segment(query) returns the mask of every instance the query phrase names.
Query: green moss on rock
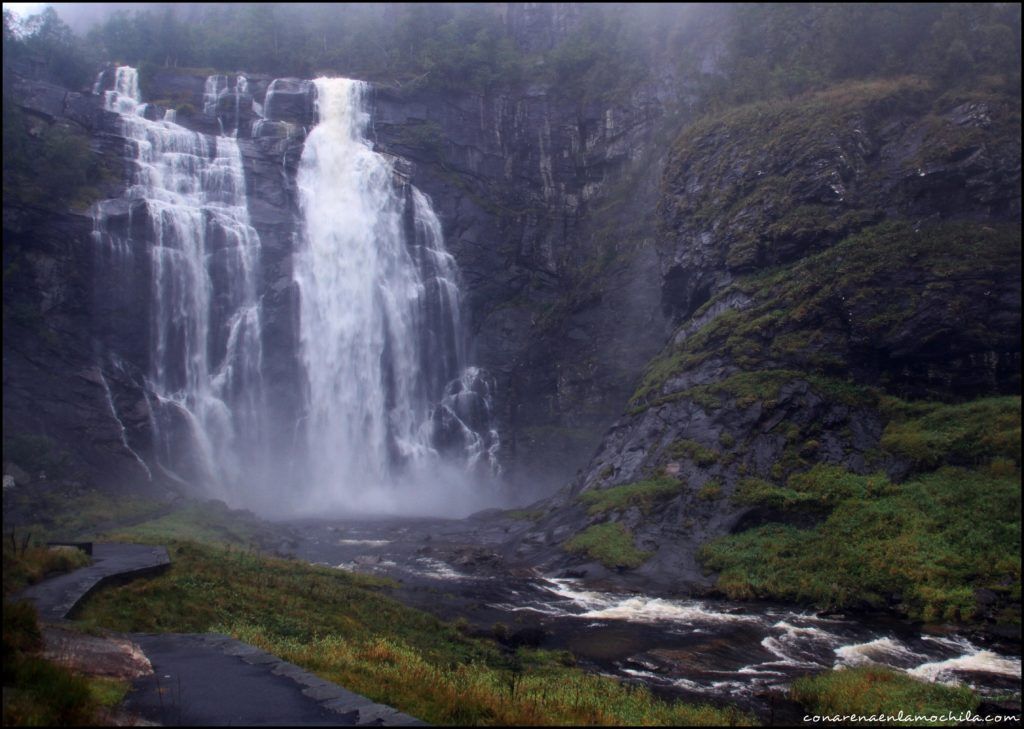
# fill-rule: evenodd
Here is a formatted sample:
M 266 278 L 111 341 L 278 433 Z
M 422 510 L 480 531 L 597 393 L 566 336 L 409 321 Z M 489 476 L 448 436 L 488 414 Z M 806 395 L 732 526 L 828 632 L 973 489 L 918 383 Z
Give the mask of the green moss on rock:
M 639 550 L 635 547 L 632 533 L 620 523 L 602 523 L 590 527 L 572 538 L 563 545 L 568 552 L 582 555 L 595 560 L 607 567 L 628 569 L 638 567 L 650 557 L 652 553 Z
M 672 478 L 656 478 L 612 487 L 585 491 L 577 497 L 579 501 L 588 506 L 588 513 L 594 515 L 615 511 L 620 511 L 633 506 L 639 507 L 643 513 L 648 513 L 655 503 L 672 497 L 678 494 L 683 485 L 679 480 Z

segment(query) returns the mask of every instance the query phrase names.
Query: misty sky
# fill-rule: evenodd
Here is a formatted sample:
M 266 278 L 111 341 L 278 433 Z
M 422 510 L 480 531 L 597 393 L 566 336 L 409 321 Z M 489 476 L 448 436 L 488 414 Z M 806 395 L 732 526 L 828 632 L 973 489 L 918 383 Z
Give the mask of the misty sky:
M 95 24 L 104 20 L 117 10 L 136 10 L 151 4 L 149 3 L 3 3 L 3 9 L 12 11 L 17 17 L 22 19 L 40 12 L 45 8 L 52 5 L 57 11 L 63 21 L 67 23 L 75 32 L 80 33 L 87 31 Z

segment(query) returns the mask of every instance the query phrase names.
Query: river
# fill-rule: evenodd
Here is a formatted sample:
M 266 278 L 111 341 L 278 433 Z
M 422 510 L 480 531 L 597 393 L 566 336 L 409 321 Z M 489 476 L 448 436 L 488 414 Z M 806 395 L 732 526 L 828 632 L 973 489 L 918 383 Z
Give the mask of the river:
M 1021 691 L 1020 648 L 1006 641 L 982 645 L 979 639 L 894 618 L 828 614 L 781 604 L 669 597 L 615 591 L 608 585 L 507 567 L 498 552 L 509 528 L 509 520 L 363 519 L 356 521 L 321 520 L 300 522 L 297 556 L 315 563 L 390 577 L 399 582 L 398 599 L 449 620 L 463 618 L 477 628 L 505 637 L 505 642 L 572 651 L 582 667 L 621 679 L 643 682 L 659 695 L 738 705 L 768 720 L 792 720 L 794 708 L 784 700 L 786 687 L 797 677 L 829 669 L 880 663 L 924 680 L 968 684 L 987 697 Z

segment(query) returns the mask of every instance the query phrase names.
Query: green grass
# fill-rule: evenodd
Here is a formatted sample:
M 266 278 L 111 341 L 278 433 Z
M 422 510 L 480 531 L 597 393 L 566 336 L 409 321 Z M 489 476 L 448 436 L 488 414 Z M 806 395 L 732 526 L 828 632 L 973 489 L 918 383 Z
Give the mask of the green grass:
M 900 715 L 928 717 L 962 713 L 977 708 L 979 700 L 969 688 L 918 681 L 902 673 L 887 668 L 871 666 L 837 670 L 797 679 L 791 688 L 791 697 L 805 706 L 809 713 L 820 715 Z M 913 719 L 900 725 L 955 725 L 957 721 L 933 721 L 929 718 Z
M 504 516 L 514 519 L 528 521 L 539 521 L 544 515 L 544 510 L 535 510 L 517 509 L 504 512 Z
M 892 453 L 909 458 L 919 468 L 933 468 L 942 463 L 956 463 L 974 465 L 988 462 L 994 458 L 1008 459 L 1019 465 L 1021 460 L 1021 396 L 1007 396 L 981 399 L 961 404 L 925 403 L 907 403 L 888 398 L 886 404 L 893 417 L 884 432 L 881 441 L 882 448 Z
M 926 311 L 941 314 L 946 321 L 962 321 L 957 338 L 994 351 L 1011 351 L 1017 343 L 998 319 L 981 315 L 964 317 L 982 304 L 964 298 L 959 289 L 989 291 L 1020 265 L 1020 226 L 999 224 L 944 223 L 916 229 L 908 223 L 890 222 L 865 228 L 827 249 L 790 265 L 739 278 L 705 304 L 706 308 L 739 293 L 751 298 L 747 308 L 725 310 L 679 344 L 672 343 L 651 362 L 630 401 L 634 411 L 687 397 L 708 410 L 721 408 L 725 397 L 744 407 L 762 401 L 771 407 L 780 387 L 800 378 L 811 383 L 815 390 L 849 404 L 877 406 L 877 393 L 870 387 L 847 382 L 849 360 L 859 357 L 863 341 L 883 350 L 907 348 L 899 334 Z M 742 370 L 719 382 L 674 392 L 665 392 L 671 378 L 696 368 L 713 357 L 727 359 Z M 940 327 L 921 331 L 914 345 L 925 349 L 932 338 L 944 336 Z M 936 400 L 946 394 L 936 385 Z M 886 377 L 873 385 L 886 385 Z
M 74 570 L 91 562 L 90 558 L 84 551 L 71 547 L 58 547 L 52 548 L 40 545 L 29 546 L 25 549 L 13 547 L 5 541 L 3 552 L 3 596 L 8 596 L 49 576 Z
M 148 543 L 161 543 L 169 541 L 184 541 L 215 542 L 235 544 L 251 544 L 267 531 L 267 524 L 249 512 L 230 509 L 221 502 L 212 501 L 203 503 L 187 503 L 168 514 L 131 526 L 112 529 L 106 536 L 119 541 L 132 541 Z
M 463 635 L 457 627 L 400 604 L 388 595 L 389 581 L 295 561 L 267 558 L 253 551 L 229 546 L 183 542 L 171 545 L 172 566 L 165 574 L 97 592 L 84 604 L 80 618 L 85 627 L 125 631 L 226 632 L 362 694 L 435 724 L 648 724 L 683 725 L 749 723 L 750 719 L 734 711 L 659 701 L 647 691 L 575 669 L 568 655 L 522 649 L 512 656 L 492 642 Z
M 664 702 L 654 698 L 645 687 L 629 685 L 569 668 L 540 666 L 517 672 L 497 669 L 483 664 L 440 664 L 429 661 L 403 641 L 385 637 L 353 642 L 329 636 L 305 643 L 275 639 L 259 628 L 234 629 L 236 637 L 271 651 L 359 692 L 391 703 L 414 715 L 445 725 L 488 725 L 507 726 L 540 725 L 654 725 L 677 726 L 751 725 L 754 721 L 736 710 Z M 529 654 L 521 650 L 512 660 L 528 664 Z
M 167 505 L 147 498 L 122 494 L 110 494 L 95 490 L 84 491 L 68 495 L 56 489 L 29 488 L 15 489 L 13 494 L 5 495 L 5 501 L 20 510 L 34 515 L 33 523 L 17 526 L 16 533 L 20 535 L 31 534 L 34 539 L 41 541 L 55 541 L 88 540 L 120 525 L 149 518 L 168 510 Z
M 668 447 L 667 452 L 670 457 L 674 459 L 678 459 L 687 458 L 693 461 L 697 466 L 708 466 L 712 465 L 718 461 L 719 453 L 692 440 L 684 439 L 680 439 L 675 441 Z
M 898 488 L 889 482 L 884 473 L 865 476 L 852 473 L 841 467 L 824 464 L 818 464 L 807 470 L 790 476 L 785 487 L 780 487 L 762 479 L 748 478 L 741 480 L 733 499 L 737 503 L 743 505 L 763 505 L 786 509 L 807 505 L 820 506 L 833 506 L 847 499 L 854 498 L 865 499 L 896 492 Z
M 639 550 L 635 547 L 632 534 L 620 523 L 603 523 L 589 527 L 566 542 L 563 548 L 572 553 L 584 555 L 599 562 L 609 568 L 634 568 L 639 566 L 650 557 L 652 553 Z
M 648 513 L 657 502 L 670 498 L 678 494 L 683 486 L 682 482 L 672 478 L 656 478 L 612 487 L 585 491 L 577 497 L 579 501 L 588 506 L 588 514 L 593 515 L 614 511 L 621 511 L 633 506 L 639 507 L 644 514 Z
M 974 589 L 985 587 L 1020 603 L 1020 472 L 1008 475 L 1004 469 L 967 470 L 948 467 L 895 486 L 879 476 L 844 475 L 833 469 L 820 466 L 808 474 L 791 479 L 790 488 L 782 489 L 763 482 L 745 481 L 739 489 L 745 500 L 787 507 L 810 501 L 834 506 L 825 522 L 810 530 L 774 523 L 715 540 L 702 548 L 701 557 L 707 567 L 720 572 L 717 587 L 730 597 L 783 599 L 835 608 L 889 604 L 895 595 L 902 596 L 898 609 L 911 617 L 928 621 L 970 621 L 975 615 Z
M 720 498 L 722 493 L 722 486 L 718 481 L 712 480 L 705 483 L 697 492 L 697 498 L 704 501 L 714 501 Z

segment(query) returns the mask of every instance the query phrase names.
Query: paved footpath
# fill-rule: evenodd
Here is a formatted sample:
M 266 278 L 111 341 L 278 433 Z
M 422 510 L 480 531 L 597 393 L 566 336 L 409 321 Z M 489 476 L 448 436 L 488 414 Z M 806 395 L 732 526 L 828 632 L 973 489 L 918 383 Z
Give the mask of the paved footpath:
M 171 566 L 166 547 L 132 544 L 93 544 L 92 563 L 86 567 L 40 582 L 22 592 L 18 597 L 35 603 L 40 619 L 45 622 L 59 622 L 70 619 L 79 603 L 89 594 L 102 585 L 127 581 L 142 576 L 159 573 Z
M 123 634 L 119 636 L 139 645 L 153 666 L 153 674 L 135 680 L 124 707 L 144 719 L 166 725 L 193 726 L 255 725 L 302 726 L 310 725 L 359 726 L 426 726 L 423 722 L 335 685 L 257 648 L 222 634 Z M 78 604 L 99 586 L 165 570 L 170 563 L 165 547 L 126 544 L 95 544 L 92 565 L 32 586 L 18 597 L 35 602 L 42 621 L 57 622 L 69 619 Z

